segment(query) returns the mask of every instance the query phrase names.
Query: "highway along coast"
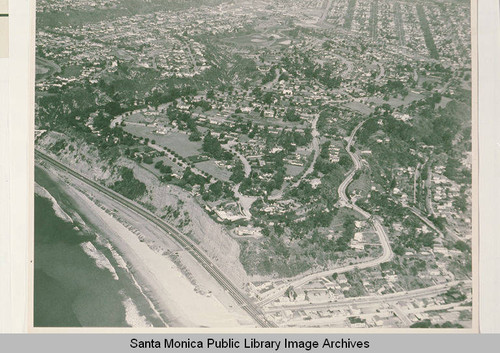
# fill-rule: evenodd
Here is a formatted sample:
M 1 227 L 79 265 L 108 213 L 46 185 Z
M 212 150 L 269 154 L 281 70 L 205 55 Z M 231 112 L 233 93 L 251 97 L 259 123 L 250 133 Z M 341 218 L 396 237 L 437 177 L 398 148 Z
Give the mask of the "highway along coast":
M 60 177 L 77 186 L 75 190 L 83 207 L 92 208 L 97 214 L 96 218 L 105 219 L 108 223 L 112 223 L 116 231 L 111 233 L 116 235 L 111 241 L 122 246 L 124 258 L 134 260 L 137 265 L 133 269 L 142 274 L 141 278 L 146 284 L 146 291 L 150 292 L 156 301 L 161 301 L 163 309 L 169 312 L 167 316 L 177 322 L 178 326 L 199 326 L 214 327 L 245 326 L 273 327 L 274 325 L 266 320 L 261 312 L 250 299 L 246 297 L 192 240 L 188 238 L 175 228 L 134 202 L 76 172 L 42 152 L 37 150 L 35 154 L 38 163 L 56 172 Z M 200 281 L 204 281 L 205 292 L 197 293 L 188 279 L 180 280 L 179 273 L 172 273 L 172 262 L 168 262 L 169 258 L 165 255 L 169 250 L 173 252 L 193 259 L 188 277 L 195 277 Z M 148 239 L 135 238 L 123 239 L 120 234 L 128 229 L 102 209 L 104 207 L 110 210 L 119 210 L 119 216 L 130 219 L 132 227 L 147 229 Z M 154 251 L 148 247 L 148 242 L 153 244 Z M 92 195 L 97 200 L 90 200 L 88 195 Z M 165 278 L 168 274 L 172 277 Z

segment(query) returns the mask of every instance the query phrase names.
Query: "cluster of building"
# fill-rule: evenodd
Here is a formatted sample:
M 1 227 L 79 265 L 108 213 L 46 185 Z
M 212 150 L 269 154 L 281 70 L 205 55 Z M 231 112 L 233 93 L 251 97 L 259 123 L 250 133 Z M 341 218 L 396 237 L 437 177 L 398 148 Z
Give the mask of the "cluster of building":
M 204 57 L 204 46 L 197 42 L 182 37 L 176 25 L 170 26 L 157 26 L 162 20 L 155 15 L 137 15 L 132 17 L 123 17 L 115 20 L 79 27 L 73 27 L 55 28 L 50 31 L 39 31 L 37 39 L 37 49 L 38 55 L 55 62 L 61 67 L 63 74 L 54 77 L 39 84 L 39 90 L 47 89 L 52 86 L 61 87 L 70 82 L 77 80 L 87 80 L 91 83 L 97 83 L 104 72 L 111 74 L 119 70 L 121 64 L 131 64 L 138 68 L 152 69 L 161 72 L 161 77 L 191 77 L 202 72 L 210 67 Z M 150 31 L 152 27 L 158 28 L 158 33 Z
M 56 1 L 46 0 L 37 0 L 36 3 L 38 13 L 51 12 L 58 12 L 71 10 L 84 11 L 99 9 L 112 9 L 116 8 L 119 4 L 121 0 L 60 0 Z
M 388 273 L 383 275 L 386 282 L 378 291 L 367 290 L 367 294 L 357 299 L 346 298 L 343 294 L 351 289 L 348 278 L 343 274 L 339 274 L 335 280 L 325 278 L 298 288 L 294 288 L 288 291 L 288 295 L 266 306 L 264 310 L 268 318 L 284 327 L 302 326 L 304 325 L 316 327 L 322 326 L 364 328 L 373 327 L 408 327 L 420 321 L 429 320 L 435 324 L 441 324 L 445 322 L 460 322 L 464 325 L 468 325 L 470 316 L 471 308 L 463 304 L 471 301 L 471 295 L 466 295 L 458 300 L 451 300 L 446 295 L 448 287 L 444 285 L 435 285 L 439 290 L 437 294 L 433 292 L 412 291 L 408 292 L 400 291 L 396 292 L 394 286 L 397 276 Z M 268 290 L 272 288 L 267 282 L 255 287 L 255 290 Z M 363 281 L 364 288 L 370 289 L 373 287 L 371 278 Z M 385 295 L 385 300 L 376 299 Z
M 351 0 L 333 0 L 327 20 L 330 24 L 348 29 L 355 33 L 377 41 L 377 44 L 384 44 L 388 46 L 399 46 L 404 48 L 404 53 L 413 53 L 427 57 L 429 52 L 420 21 L 428 22 L 430 33 L 439 53 L 444 60 L 450 63 L 455 62 L 463 64 L 470 63 L 470 18 L 468 4 L 452 3 L 443 4 L 437 3 L 430 3 L 418 4 L 410 2 L 401 2 L 386 0 L 382 0 L 370 2 Z M 417 11 L 417 5 L 422 5 L 426 20 L 421 20 Z
M 469 212 L 465 212 L 456 207 L 455 203 L 457 199 L 465 197 L 467 206 L 471 204 L 470 190 L 464 195 L 464 189 L 456 182 L 446 177 L 444 174 L 446 167 L 442 165 L 436 165 L 432 170 L 432 179 L 431 190 L 432 200 L 429 200 L 430 211 L 439 217 L 443 217 L 447 219 L 448 223 L 454 225 L 455 229 L 454 229 L 458 234 L 462 234 L 466 238 L 471 238 L 472 235 L 470 230 L 471 228 L 472 220 Z
M 214 201 L 202 202 L 203 191 L 198 184 L 189 189 L 216 220 L 222 223 L 239 222 L 230 230 L 235 237 L 258 238 L 263 237 L 262 220 L 278 220 L 293 213 L 295 223 L 305 220 L 315 200 L 302 203 L 285 192 L 311 162 L 312 144 L 299 146 L 292 142 L 291 151 L 282 157 L 285 165 L 299 171 L 292 175 L 288 167 L 281 190 L 273 189 L 274 198 L 269 196 L 266 188 L 277 174 L 273 158 L 281 155 L 287 146 L 277 139 L 288 133 L 299 134 L 296 138 L 321 134 L 317 142 L 330 142 L 327 161 L 341 167 L 341 153 L 345 147 L 345 138 L 362 116 L 372 113 L 375 106 L 389 101 L 396 110 L 395 119 L 411 124 L 412 116 L 398 111 L 399 107 L 428 95 L 421 83 L 427 76 L 429 62 L 459 69 L 470 67 L 470 41 L 467 35 L 455 29 L 465 27 L 468 19 L 461 4 L 450 4 L 449 14 L 436 4 L 420 4 L 422 12 L 413 3 L 389 1 L 323 0 L 279 0 L 271 3 L 224 3 L 218 6 L 194 8 L 187 11 L 166 11 L 128 16 L 76 27 L 53 28 L 39 31 L 37 39 L 37 54 L 46 60 L 56 62 L 62 71 L 36 83 L 39 92 L 63 89 L 75 83 L 92 85 L 99 92 L 96 102 L 106 103 L 106 95 L 99 87 L 105 76 L 136 75 L 135 71 L 155 70 L 163 78 L 191 78 L 211 69 L 221 61 L 236 72 L 229 78 L 231 91 L 208 82 L 193 96 L 176 99 L 176 109 L 189 114 L 200 134 L 195 148 L 181 154 L 178 150 L 187 146 L 189 131 L 167 116 L 167 105 L 145 108 L 114 117 L 112 127 L 122 123 L 125 131 L 136 135 L 145 148 L 132 152 L 132 158 L 168 161 L 176 167 L 173 176 L 178 180 L 188 168 L 196 174 L 208 176 L 197 163 L 210 161 L 220 170 L 231 171 L 239 158 L 245 166 L 245 175 L 253 184 L 244 192 L 227 180 L 236 196 Z M 305 323 L 356 327 L 405 326 L 426 318 L 426 308 L 442 305 L 440 297 L 379 303 L 362 307 L 350 304 L 336 309 L 286 309 L 290 305 L 307 305 L 346 300 L 353 297 L 382 295 L 401 292 L 407 289 L 405 275 L 392 269 L 377 270 L 355 282 L 346 273 L 314 281 L 292 291 L 270 306 L 272 320 L 282 325 L 301 325 Z M 421 284 L 438 285 L 454 281 L 455 277 L 444 257 L 462 253 L 444 246 L 441 238 L 432 246 L 417 251 L 408 250 L 403 256 L 411 263 L 423 260 L 433 265 L 417 271 L 412 277 Z M 436 166 L 432 178 L 432 200 L 437 214 L 459 219 L 452 201 L 462 193 L 459 186 L 444 176 L 444 166 Z M 379 240 L 369 232 L 367 223 L 358 221 L 348 249 L 335 265 L 342 265 L 379 254 L 381 250 Z M 390 193 L 403 207 L 415 203 L 417 188 L 415 181 L 418 168 L 400 167 L 391 171 L 397 182 Z M 203 151 L 200 139 L 208 131 L 233 153 L 234 161 L 216 160 Z M 115 1 L 82 1 L 39 2 L 40 11 L 61 11 L 67 8 L 99 7 Z M 429 39 L 422 26 L 422 15 L 427 18 L 432 39 L 438 47 L 440 59 L 429 59 Z M 261 207 L 251 215 L 241 199 L 262 198 Z M 251 295 L 257 297 L 273 287 L 271 281 L 255 286 L 250 283 Z M 325 106 L 333 112 L 323 119 L 319 133 L 312 122 Z M 322 173 L 315 172 L 305 180 L 316 190 L 324 181 Z M 237 67 L 244 59 L 255 64 L 256 72 L 238 72 Z M 393 224 L 392 240 L 406 231 L 402 224 Z M 391 143 L 390 138 L 382 133 L 374 139 L 377 145 Z M 289 19 L 303 27 L 299 36 L 288 33 L 298 29 L 288 24 Z M 384 88 L 398 82 L 404 89 L 387 93 Z M 326 71 L 334 81 L 339 78 L 338 85 L 321 82 Z M 361 198 L 361 190 L 349 190 L 352 202 Z M 96 113 L 83 118 L 94 133 L 93 120 Z M 136 92 L 135 101 L 144 104 L 148 93 L 141 96 Z M 421 225 L 416 234 L 432 232 L 426 225 Z M 367 158 L 373 151 L 367 149 L 355 152 Z M 273 74 L 275 78 L 263 83 L 261 77 Z M 422 159 L 423 155 L 411 150 L 411 154 Z M 292 110 L 297 115 L 290 119 L 287 115 Z M 199 107 L 207 104 L 211 107 L 206 111 Z M 338 234 L 330 232 L 329 241 Z M 274 222 L 267 222 L 265 226 L 275 226 Z M 455 36 L 448 44 L 450 36 L 449 31 Z M 170 146 L 176 139 L 177 147 Z

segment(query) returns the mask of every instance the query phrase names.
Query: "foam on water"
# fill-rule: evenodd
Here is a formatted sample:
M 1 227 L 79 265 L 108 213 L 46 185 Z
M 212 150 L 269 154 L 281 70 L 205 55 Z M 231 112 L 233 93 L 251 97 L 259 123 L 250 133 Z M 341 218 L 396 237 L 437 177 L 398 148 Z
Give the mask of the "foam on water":
M 114 279 L 118 280 L 119 278 L 114 267 L 113 267 L 108 259 L 105 255 L 95 248 L 95 246 L 90 242 L 86 242 L 81 244 L 81 246 L 85 253 L 90 257 L 95 260 L 97 267 L 101 269 L 106 269 L 112 274 Z
M 119 267 L 124 270 L 129 274 L 132 281 L 136 287 L 144 297 L 150 306 L 150 307 L 155 313 L 165 326 L 168 327 L 168 325 L 163 319 L 161 315 L 153 303 L 149 298 L 144 292 L 142 288 L 137 281 L 134 276 L 129 269 L 126 262 L 123 258 L 114 248 L 111 243 L 106 241 L 104 246 L 109 249 L 114 259 Z M 139 326 L 131 326 L 134 327 L 145 327 L 141 324 L 143 326 L 137 325 Z M 127 307 L 124 302 L 125 309 L 127 309 Z M 135 323 L 139 321 L 134 320 Z M 129 320 L 126 321 L 130 324 Z
M 109 249 L 114 259 L 119 267 L 123 269 L 128 270 L 127 264 L 126 263 L 122 256 L 119 254 L 118 253 L 109 242 L 106 242 L 105 246 Z
M 125 309 L 125 317 L 127 324 L 133 327 L 152 327 L 152 324 L 147 320 L 145 316 L 141 315 L 137 307 L 131 298 L 126 298 L 122 303 Z
M 35 183 L 35 193 L 40 196 L 45 198 L 51 201 L 52 207 L 56 215 L 57 216 L 66 222 L 71 223 L 73 223 L 73 219 L 62 209 L 56 200 L 46 189 L 39 185 L 40 184 Z

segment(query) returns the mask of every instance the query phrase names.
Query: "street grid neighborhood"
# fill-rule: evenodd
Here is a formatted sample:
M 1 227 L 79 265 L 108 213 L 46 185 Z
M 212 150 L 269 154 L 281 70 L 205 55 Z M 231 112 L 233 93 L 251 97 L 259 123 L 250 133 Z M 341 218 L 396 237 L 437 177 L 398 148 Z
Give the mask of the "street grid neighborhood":
M 145 326 L 198 326 L 380 328 L 472 328 L 471 57 L 470 2 L 457 0 L 271 0 L 267 1 L 83 0 L 38 0 L 37 4 L 36 89 L 36 169 L 50 176 L 79 208 L 67 209 L 55 193 L 49 193 L 55 209 L 61 206 L 71 224 L 91 241 L 98 268 L 113 273 L 120 266 L 145 298 L 144 310 L 137 304 L 137 316 Z M 162 281 L 161 267 L 166 271 L 180 282 Z M 197 302 L 212 314 L 204 315 L 190 306 Z

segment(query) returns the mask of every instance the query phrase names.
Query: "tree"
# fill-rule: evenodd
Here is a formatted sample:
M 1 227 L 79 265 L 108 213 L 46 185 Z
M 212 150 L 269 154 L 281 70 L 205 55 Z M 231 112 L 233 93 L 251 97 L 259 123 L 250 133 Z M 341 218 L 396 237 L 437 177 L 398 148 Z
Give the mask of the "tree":
M 221 157 L 222 152 L 222 148 L 220 143 L 217 138 L 212 136 L 210 131 L 204 136 L 202 147 L 204 152 L 208 153 L 208 154 L 217 159 Z
M 293 108 L 288 108 L 285 114 L 284 119 L 285 121 L 296 122 L 300 120 L 300 115 L 296 113 L 295 109 Z
M 294 300 L 297 298 L 297 294 L 294 289 L 293 286 L 289 286 L 285 292 L 285 297 L 286 295 L 289 299 Z
M 115 191 L 121 194 L 130 199 L 136 199 L 145 194 L 146 192 L 146 185 L 134 177 L 133 169 L 123 167 L 120 171 L 121 180 L 115 182 L 111 187 Z
M 100 131 L 108 129 L 110 129 L 110 125 L 111 123 L 112 117 L 100 111 L 93 121 L 93 127 L 98 130 Z
M 166 174 L 167 174 L 167 175 L 172 173 L 172 168 L 171 166 L 167 166 L 163 165 L 159 168 L 161 173 Z
M 115 116 L 120 114 L 124 111 L 123 110 L 118 102 L 113 101 L 108 103 L 105 106 L 105 112 L 113 116 Z
M 461 240 L 458 240 L 454 245 L 455 248 L 460 251 L 465 253 L 466 252 L 470 252 L 471 250 L 470 246 L 468 244 Z
M 209 186 L 209 192 L 210 192 L 214 199 L 219 199 L 223 192 L 223 186 L 221 181 L 217 181 Z
M 425 319 L 420 321 L 419 321 L 411 325 L 410 328 L 430 328 L 431 326 L 432 325 L 430 320 L 429 319 Z
M 189 136 L 189 140 L 192 141 L 200 141 L 201 139 L 201 133 L 196 129 L 194 130 L 193 130 Z
M 238 162 L 235 166 L 232 171 L 232 176 L 231 174 L 230 180 L 237 184 L 241 182 L 242 182 L 245 177 L 244 167 L 242 163 L 240 162 Z
M 213 90 L 209 90 L 208 92 L 207 90 L 206 97 L 208 99 L 213 99 L 215 98 L 215 94 Z

